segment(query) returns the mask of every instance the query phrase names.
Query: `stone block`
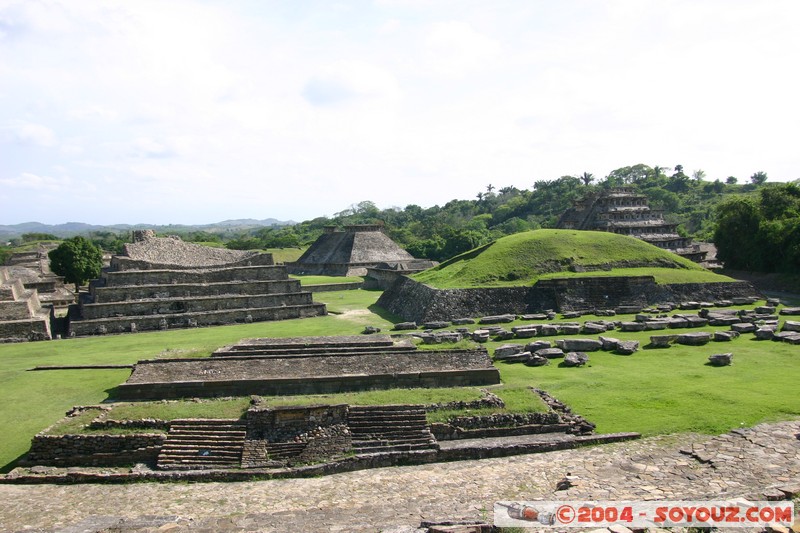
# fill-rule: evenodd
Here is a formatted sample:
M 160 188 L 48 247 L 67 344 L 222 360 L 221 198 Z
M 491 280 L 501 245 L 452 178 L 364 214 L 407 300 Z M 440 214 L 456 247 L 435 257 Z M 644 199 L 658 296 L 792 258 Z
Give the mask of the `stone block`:
M 713 366 L 728 366 L 732 364 L 733 353 L 722 353 L 720 354 L 714 354 L 708 357 L 709 363 Z
M 501 359 L 507 356 L 512 355 L 519 353 L 523 351 L 522 346 L 518 344 L 505 344 L 495 349 L 494 353 L 493 355 L 495 359 Z
M 687 333 L 678 335 L 675 342 L 683 345 L 698 346 L 707 344 L 711 338 L 711 334 L 707 332 L 698 332 L 694 333 Z
M 644 331 L 645 327 L 645 324 L 641 322 L 621 322 L 620 325 L 620 331 L 627 332 L 637 332 Z
M 449 327 L 451 323 L 444 321 L 430 321 L 424 323 L 423 326 L 424 329 L 443 329 Z
M 591 351 L 596 351 L 602 349 L 603 344 L 601 341 L 594 339 L 560 339 L 556 341 L 556 345 L 563 350 L 568 352 L 573 351 L 578 351 L 582 352 Z
M 575 335 L 580 334 L 581 326 L 577 325 L 563 324 L 560 329 L 560 333 L 564 335 Z
M 603 333 L 607 331 L 607 327 L 605 324 L 599 323 L 590 322 L 586 322 L 581 330 L 581 333 L 586 334 L 598 334 Z
M 654 335 L 650 337 L 650 346 L 654 348 L 669 348 L 677 339 L 679 335 Z
M 482 329 L 478 329 L 472 333 L 472 337 L 473 341 L 480 343 L 484 343 L 489 341 L 490 336 L 490 332 L 486 330 Z
M 548 358 L 538 355 L 533 354 L 523 363 L 527 366 L 535 367 L 548 365 L 550 362 Z
M 754 332 L 757 328 L 755 324 L 751 323 L 739 323 L 731 325 L 731 330 L 741 333 L 750 333 Z
M 535 353 L 540 350 L 547 349 L 553 347 L 549 341 L 539 340 L 541 341 L 536 341 L 526 344 L 524 349 L 533 353 Z
M 781 329 L 781 331 L 785 331 L 800 332 L 800 322 L 798 321 L 794 321 L 786 320 L 783 325 Z
M 495 315 L 482 317 L 479 321 L 480 324 L 491 324 L 508 323 L 512 322 L 516 319 L 516 315 L 508 314 L 502 315 Z
M 475 324 L 475 320 L 471 318 L 457 318 L 459 319 L 454 319 L 452 322 L 453 325 L 468 325 Z
M 663 330 L 668 328 L 669 324 L 669 320 L 651 320 L 644 322 L 645 330 L 646 331 L 659 330 Z
M 602 344 L 602 349 L 606 351 L 610 351 L 615 350 L 620 342 L 620 340 L 615 338 L 610 337 L 600 336 L 599 339 Z
M 558 348 L 548 348 L 536 351 L 534 355 L 544 357 L 549 359 L 560 358 L 564 357 L 564 353 L 562 349 Z
M 588 363 L 589 357 L 586 353 L 580 352 L 570 352 L 564 355 L 563 366 L 574 367 L 582 366 Z
M 622 355 L 631 355 L 636 352 L 639 348 L 639 342 L 634 340 L 630 340 L 626 341 L 620 341 L 615 351 L 615 353 Z
M 737 331 L 716 331 L 713 336 L 713 340 L 717 342 L 726 342 L 731 341 L 740 336 L 740 333 Z
M 788 316 L 800 316 L 800 307 L 784 307 L 784 308 L 780 310 L 779 314 L 781 315 Z
M 393 328 L 391 329 L 398 331 L 409 330 L 413 330 L 417 329 L 417 325 L 416 322 L 400 322 L 402 323 L 395 324 Z
M 775 328 L 771 327 L 759 327 L 754 333 L 756 339 L 761 340 L 772 340 L 775 334 Z

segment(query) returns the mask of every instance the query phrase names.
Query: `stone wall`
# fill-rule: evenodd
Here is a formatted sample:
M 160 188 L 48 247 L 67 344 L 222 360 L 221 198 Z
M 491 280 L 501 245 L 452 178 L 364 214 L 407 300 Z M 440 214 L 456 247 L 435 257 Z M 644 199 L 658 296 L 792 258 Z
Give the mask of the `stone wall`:
M 137 286 L 119 286 L 97 287 L 93 291 L 95 303 L 122 302 L 129 300 L 184 297 L 207 297 L 231 295 L 258 295 L 291 293 L 300 291 L 300 281 L 292 279 L 279 279 L 275 280 L 253 281 L 239 281 L 228 283 L 174 283 Z
M 319 426 L 328 426 L 347 423 L 348 409 L 347 403 L 337 405 L 324 405 L 293 407 L 251 407 L 246 414 L 248 439 L 260 439 L 272 442 L 280 442 L 290 440 Z
M 105 282 L 100 286 L 158 285 L 192 284 L 207 283 L 223 283 L 245 281 L 256 281 L 287 280 L 287 274 L 284 266 L 237 266 L 232 267 L 196 270 L 181 270 L 167 269 L 120 271 L 108 271 L 103 273 L 100 278 Z
M 378 299 L 378 305 L 407 321 L 422 322 L 491 315 L 538 313 L 551 309 L 558 311 L 590 311 L 596 309 L 612 309 L 623 306 L 644 307 L 661 303 L 703 299 L 712 301 L 736 297 L 758 295 L 756 289 L 748 282 L 699 283 L 687 284 L 657 285 L 652 276 L 632 277 L 588 277 L 541 280 L 532 287 L 491 288 L 481 289 L 436 289 L 405 277 L 398 280 Z
M 131 465 L 137 463 L 155 463 L 161 446 L 166 438 L 166 434 L 134 434 L 130 435 L 37 435 L 33 438 L 31 448 L 25 459 L 26 463 L 55 466 L 100 466 Z

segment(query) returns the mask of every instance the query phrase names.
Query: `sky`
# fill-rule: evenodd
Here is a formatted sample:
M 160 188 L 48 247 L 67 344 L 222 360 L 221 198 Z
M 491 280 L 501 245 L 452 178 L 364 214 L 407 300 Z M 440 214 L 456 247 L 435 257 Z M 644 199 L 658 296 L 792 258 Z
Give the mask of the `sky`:
M 0 224 L 85 222 L 95 224 L 198 224 L 245 218 L 301 221 L 334 214 L 367 199 L 381 208 L 442 205 L 451 199 L 473 199 L 488 186 L 530 189 L 536 181 L 589 172 L 600 178 L 617 168 L 639 163 L 704 171 L 709 181 L 734 176 L 743 184 L 756 171 L 766 171 L 771 182 L 800 179 L 798 83 L 800 79 L 800 3 L 796 0 L 376 0 L 370 1 L 0 0 Z

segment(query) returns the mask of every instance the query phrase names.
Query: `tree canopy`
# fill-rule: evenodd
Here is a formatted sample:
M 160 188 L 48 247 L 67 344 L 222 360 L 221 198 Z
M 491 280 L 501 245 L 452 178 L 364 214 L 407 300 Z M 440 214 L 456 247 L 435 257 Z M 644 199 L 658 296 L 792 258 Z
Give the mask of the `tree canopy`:
M 66 282 L 75 284 L 76 290 L 89 280 L 99 277 L 102 266 L 102 254 L 99 248 L 86 238 L 77 236 L 64 241 L 55 249 L 49 252 L 50 266 L 51 270 L 58 275 L 63 276 Z

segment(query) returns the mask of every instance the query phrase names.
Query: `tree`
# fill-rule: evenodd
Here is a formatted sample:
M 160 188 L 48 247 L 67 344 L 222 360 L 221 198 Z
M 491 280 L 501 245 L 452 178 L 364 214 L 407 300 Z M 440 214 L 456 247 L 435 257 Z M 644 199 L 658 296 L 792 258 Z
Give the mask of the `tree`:
M 750 180 L 753 185 L 759 186 L 764 184 L 768 178 L 766 173 L 762 171 L 758 171 L 751 176 Z
M 729 176 L 726 180 L 726 184 L 731 185 L 735 185 L 738 183 L 738 179 L 734 176 Z
M 593 174 L 588 172 L 583 172 L 579 178 L 583 181 L 584 185 L 588 186 L 593 182 L 595 178 Z
M 702 181 L 704 180 L 706 176 L 706 172 L 701 169 L 697 169 L 699 170 L 695 170 L 692 174 L 692 178 L 696 181 Z
M 63 276 L 66 282 L 75 283 L 76 293 L 80 286 L 92 279 L 99 277 L 102 266 L 102 253 L 93 243 L 84 237 L 77 236 L 66 240 L 55 249 L 49 252 L 50 266 L 51 270 L 58 275 Z

